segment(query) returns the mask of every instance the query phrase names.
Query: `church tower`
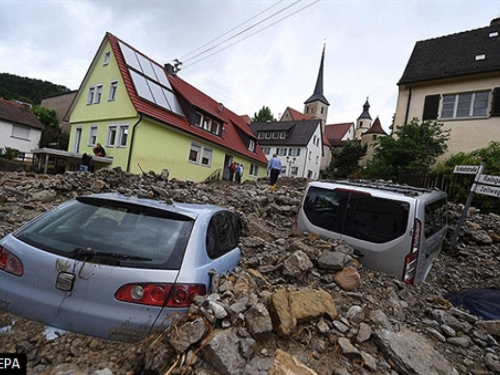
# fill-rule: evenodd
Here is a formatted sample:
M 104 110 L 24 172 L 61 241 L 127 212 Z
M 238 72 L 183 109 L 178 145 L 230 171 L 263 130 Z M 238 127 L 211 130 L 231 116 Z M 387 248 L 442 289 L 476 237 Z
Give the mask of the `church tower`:
M 324 131 L 327 119 L 329 103 L 323 94 L 323 73 L 324 63 L 325 49 L 326 45 L 324 45 L 323 48 L 319 71 L 316 84 L 313 95 L 305 101 L 304 114 L 309 116 L 314 119 L 320 119 L 321 121 L 323 131 Z
M 362 114 L 358 117 L 356 124 L 356 127 L 354 139 L 359 140 L 361 139 L 362 134 L 363 134 L 371 128 L 372 120 L 371 115 L 370 117 L 369 111 L 370 105 L 367 98 L 365 103 L 363 106 L 363 110 Z

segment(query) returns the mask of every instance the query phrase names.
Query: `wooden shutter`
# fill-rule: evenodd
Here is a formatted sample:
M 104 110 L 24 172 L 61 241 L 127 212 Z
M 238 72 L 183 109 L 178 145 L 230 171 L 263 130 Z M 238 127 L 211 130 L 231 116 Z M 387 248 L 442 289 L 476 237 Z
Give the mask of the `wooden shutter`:
M 493 89 L 493 96 L 491 112 L 490 111 L 491 116 L 500 116 L 500 88 L 498 87 Z
M 440 95 L 438 94 L 436 95 L 430 95 L 425 97 L 424 108 L 423 110 L 422 121 L 429 120 L 436 120 L 438 117 L 439 103 L 440 99 Z

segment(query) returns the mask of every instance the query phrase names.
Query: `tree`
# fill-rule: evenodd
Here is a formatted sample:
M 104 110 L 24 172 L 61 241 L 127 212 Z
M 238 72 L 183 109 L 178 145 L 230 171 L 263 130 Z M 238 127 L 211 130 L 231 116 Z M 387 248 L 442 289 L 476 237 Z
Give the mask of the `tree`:
M 395 137 L 383 137 L 379 138 L 379 142 L 375 149 L 374 157 L 368 162 L 363 176 L 370 178 L 380 178 L 390 180 L 398 180 L 400 173 L 428 173 L 439 157 L 445 153 L 447 149 L 447 142 L 449 138 L 449 130 L 442 130 L 443 124 L 435 121 L 426 121 L 420 124 L 418 119 L 414 118 L 410 123 L 398 127 L 394 130 Z
M 324 173 L 325 177 L 344 178 L 348 178 L 360 170 L 359 160 L 366 155 L 367 147 L 366 145 L 362 146 L 359 142 L 349 140 L 340 148 L 336 148 L 332 149 L 332 160 L 327 168 L 326 173 Z
M 33 106 L 32 110 L 35 114 L 39 120 L 45 127 L 42 133 L 39 146 L 42 148 L 45 147 L 55 148 L 67 150 L 69 140 L 69 136 L 61 131 L 56 115 L 54 111 L 42 106 Z
M 263 106 L 259 111 L 258 113 L 254 113 L 254 115 L 252 119 L 252 122 L 265 122 L 269 121 L 272 122 L 276 122 L 278 121 L 274 116 L 268 106 Z

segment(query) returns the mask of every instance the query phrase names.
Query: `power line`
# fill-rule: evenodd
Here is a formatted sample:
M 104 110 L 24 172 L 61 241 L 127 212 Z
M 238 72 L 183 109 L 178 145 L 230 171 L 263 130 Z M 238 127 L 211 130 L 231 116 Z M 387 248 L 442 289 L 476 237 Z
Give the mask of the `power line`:
M 232 36 L 213 46 L 205 50 L 186 60 L 186 62 L 190 61 L 216 48 L 230 40 L 231 40 L 252 29 L 256 27 L 262 23 L 276 16 L 286 10 L 294 6 L 303 0 L 296 0 L 296 1 L 284 8 L 278 11 L 267 17 L 255 24 L 239 32 Z
M 292 13 L 263 28 L 258 30 L 251 34 L 217 51 L 213 52 L 213 53 L 202 58 L 189 64 L 189 66 L 191 66 L 202 61 L 203 61 L 209 57 L 210 57 L 227 49 L 232 46 L 241 42 L 256 34 L 261 32 L 272 26 L 296 14 L 297 13 L 302 11 L 320 1 L 321 0 L 315 0 L 315 1 Z M 198 56 L 202 54 L 200 53 L 187 61 L 189 61 Z M 204 52 L 207 52 L 212 49 L 216 47 L 216 46 L 212 48 Z M 219 45 L 222 44 L 221 42 Z M 302 0 L 297 0 L 300 1 Z
M 231 29 L 226 32 L 225 32 L 214 39 L 204 44 L 192 51 L 184 55 L 179 58 L 181 61 L 188 56 L 198 51 L 204 47 L 214 42 L 224 36 L 235 30 L 241 26 L 247 23 L 276 6 L 280 3 L 284 1 L 285 0 L 279 0 L 278 2 L 274 4 L 262 11 L 258 13 L 254 16 Z

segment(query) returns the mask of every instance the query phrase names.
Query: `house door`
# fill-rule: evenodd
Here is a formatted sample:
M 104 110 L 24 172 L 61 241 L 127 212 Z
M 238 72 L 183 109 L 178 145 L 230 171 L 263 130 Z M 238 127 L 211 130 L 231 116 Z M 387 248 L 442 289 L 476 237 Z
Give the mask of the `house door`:
M 231 155 L 226 154 L 225 157 L 223 169 L 222 179 L 224 180 L 228 180 L 229 178 L 229 166 L 232 164 L 233 160 L 233 156 Z
M 79 153 L 80 151 L 80 144 L 82 132 L 82 130 L 81 128 L 77 128 L 76 130 L 75 137 L 74 148 L 73 146 L 74 152 Z

